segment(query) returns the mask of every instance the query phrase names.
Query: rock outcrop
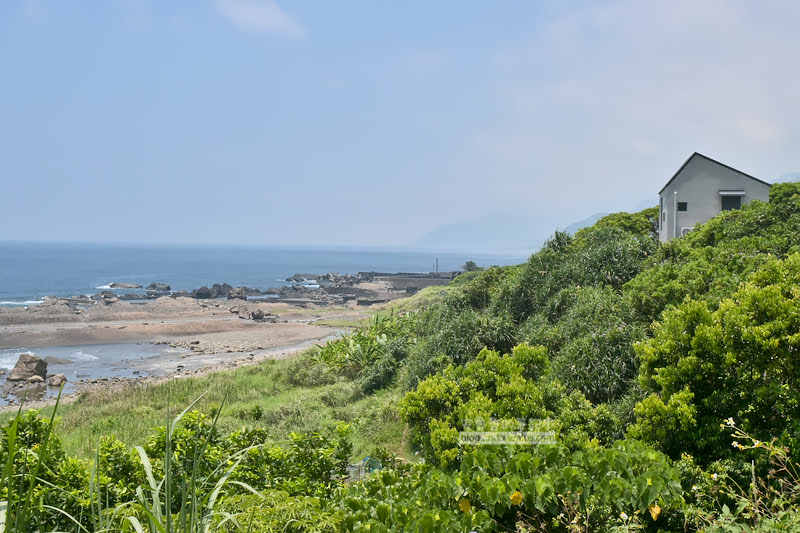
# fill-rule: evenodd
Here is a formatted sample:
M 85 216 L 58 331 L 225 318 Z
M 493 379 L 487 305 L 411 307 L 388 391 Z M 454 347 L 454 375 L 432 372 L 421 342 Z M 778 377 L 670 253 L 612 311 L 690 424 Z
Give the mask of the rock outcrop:
M 210 288 L 206 286 L 202 286 L 191 293 L 191 297 L 199 299 L 209 299 L 214 297 L 214 292 Z
M 263 293 L 258 289 L 242 286 L 234 288 L 227 283 L 214 283 L 211 287 L 203 286 L 188 294 L 192 297 L 198 299 L 224 298 L 233 299 L 246 299 L 246 296 L 253 295 L 260 295 Z M 177 293 L 172 293 L 173 296 Z
M 91 296 L 90 299 L 94 301 L 100 302 L 106 305 L 108 305 L 119 301 L 119 297 L 111 291 L 103 291 L 98 293 Z
M 149 285 L 146 288 L 147 291 L 162 292 L 168 292 L 171 290 L 171 286 L 167 284 L 163 283 L 154 282 Z
M 227 283 L 219 284 L 215 283 L 211 288 L 214 294 L 213 297 L 218 298 L 223 297 L 227 297 L 233 289 L 233 287 Z
M 236 299 L 243 300 L 247 300 L 247 288 L 242 286 L 238 287 L 234 287 L 227 295 L 227 299 L 231 300 Z
M 317 281 L 318 277 L 317 275 L 305 273 L 298 273 L 294 275 L 285 279 L 286 282 L 295 283 L 302 283 L 312 281 Z
M 114 289 L 135 289 L 142 288 L 142 285 L 131 283 L 120 282 L 118 283 L 110 283 L 109 288 Z
M 152 299 L 156 298 L 150 294 L 145 294 L 130 293 L 119 296 L 119 299 L 123 301 L 135 301 L 148 299 Z
M 41 358 L 29 353 L 24 353 L 19 356 L 16 364 L 7 377 L 7 382 L 31 382 L 35 378 L 40 378 L 35 381 L 45 381 L 47 373 L 47 363 Z
M 48 356 L 44 358 L 44 360 L 48 365 L 53 364 L 72 364 L 74 360 L 52 356 Z

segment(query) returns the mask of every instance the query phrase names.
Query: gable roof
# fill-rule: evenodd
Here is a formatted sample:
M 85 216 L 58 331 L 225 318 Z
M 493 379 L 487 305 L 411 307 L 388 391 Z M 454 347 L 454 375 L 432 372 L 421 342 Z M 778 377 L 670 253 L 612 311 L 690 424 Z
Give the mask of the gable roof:
M 700 157 L 725 168 L 726 168 L 743 176 L 765 185 L 770 186 L 770 184 L 762 180 L 733 168 L 720 162 L 696 152 L 694 152 L 678 170 L 659 192 L 661 194 L 695 157 Z

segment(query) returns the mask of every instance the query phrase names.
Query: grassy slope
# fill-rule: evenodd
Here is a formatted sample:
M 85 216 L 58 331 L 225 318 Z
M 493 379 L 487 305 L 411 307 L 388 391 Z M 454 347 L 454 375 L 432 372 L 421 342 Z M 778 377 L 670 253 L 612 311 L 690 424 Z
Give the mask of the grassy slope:
M 260 364 L 214 373 L 204 377 L 179 379 L 156 385 L 147 385 L 120 392 L 98 390 L 84 396 L 74 403 L 59 406 L 57 432 L 68 454 L 84 458 L 91 458 L 100 435 L 113 435 L 129 445 L 142 444 L 151 432 L 151 428 L 164 425 L 168 410 L 174 416 L 194 400 L 209 391 L 195 407 L 206 414 L 222 406 L 219 424 L 222 431 L 231 431 L 246 425 L 264 425 L 279 439 L 292 431 L 321 432 L 335 428 L 339 420 L 350 423 L 353 429 L 354 459 L 371 454 L 379 444 L 401 455 L 407 453 L 408 448 L 396 409 L 399 393 L 386 391 L 367 397 L 361 395 L 357 386 L 351 382 L 340 379 L 334 383 L 308 386 L 291 385 L 286 376 L 310 365 L 307 356 L 299 356 L 298 360 L 271 360 Z M 49 408 L 42 411 L 47 414 L 51 412 Z
M 403 393 L 395 389 L 385 390 L 369 396 L 362 395 L 357 385 L 351 381 L 322 375 L 314 368 L 307 353 L 294 359 L 274 360 L 199 377 L 183 378 L 156 385 L 148 384 L 123 391 L 106 391 L 99 389 L 83 395 L 77 402 L 59 406 L 57 432 L 68 455 L 92 459 L 99 437 L 112 434 L 130 446 L 143 443 L 150 434 L 152 428 L 164 425 L 168 415 L 174 416 L 197 398 L 206 393 L 195 408 L 208 414 L 222 406 L 219 424 L 222 431 L 232 431 L 246 425 L 264 425 L 279 439 L 291 432 L 322 432 L 333 429 L 339 421 L 350 423 L 353 430 L 354 460 L 374 452 L 376 447 L 384 447 L 404 457 L 409 455 L 409 444 L 397 412 L 397 404 Z M 459 282 L 447 286 L 429 287 L 408 298 L 394 301 L 377 308 L 377 314 L 382 315 L 421 309 L 457 287 Z M 337 325 L 343 327 L 368 324 L 371 318 L 358 322 L 337 321 Z M 0 422 L 12 417 L 13 413 L 0 416 Z M 296 378 L 300 374 L 306 375 L 305 382 Z M 45 408 L 42 413 L 49 415 L 52 410 Z

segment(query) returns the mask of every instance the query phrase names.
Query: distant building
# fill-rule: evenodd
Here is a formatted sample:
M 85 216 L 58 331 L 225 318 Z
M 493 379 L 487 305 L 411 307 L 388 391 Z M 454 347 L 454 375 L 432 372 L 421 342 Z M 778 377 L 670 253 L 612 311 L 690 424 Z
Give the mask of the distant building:
M 768 202 L 770 184 L 695 152 L 680 168 L 660 191 L 660 204 L 659 241 L 664 242 L 686 234 L 698 224 L 704 223 L 725 210 L 737 209 L 755 199 Z

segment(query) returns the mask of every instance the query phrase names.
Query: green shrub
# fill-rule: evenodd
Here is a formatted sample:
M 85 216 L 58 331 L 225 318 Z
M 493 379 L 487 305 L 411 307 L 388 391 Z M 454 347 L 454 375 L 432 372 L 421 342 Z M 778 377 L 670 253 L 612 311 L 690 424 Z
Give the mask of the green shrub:
M 800 194 L 800 182 L 786 182 L 784 183 L 775 183 L 770 186 L 769 197 L 769 204 L 781 204 L 786 203 L 794 196 Z
M 494 266 L 476 274 L 469 283 L 462 283 L 463 287 L 460 292 L 454 293 L 450 297 L 459 299 L 464 305 L 474 309 L 479 310 L 487 308 L 495 296 L 500 286 L 508 277 L 513 275 L 517 268 L 512 266 L 506 267 L 500 267 Z
M 0 433 L 0 463 L 3 469 L 0 479 L 0 506 L 3 512 L 4 526 L 10 531 L 31 531 L 45 528 L 62 527 L 69 524 L 69 520 L 60 512 L 49 506 L 58 506 L 66 511 L 80 512 L 80 502 L 76 500 L 75 491 L 86 481 L 87 476 L 75 472 L 76 462 L 66 459 L 59 439 L 52 431 L 55 421 L 55 413 L 47 420 L 39 417 L 39 412 L 33 409 L 22 414 L 21 407 L 15 417 L 7 422 Z
M 604 439 L 618 432 L 617 423 L 609 409 L 598 411 L 577 391 L 569 393 L 559 381 L 552 377 L 545 348 L 519 345 L 507 356 L 484 348 L 476 359 L 463 366 L 450 366 L 420 382 L 416 389 L 408 392 L 400 403 L 400 415 L 409 425 L 416 443 L 427 459 L 437 464 L 448 465 L 457 464 L 465 448 L 459 444 L 459 432 L 467 430 L 519 430 L 520 418 L 531 431 L 542 429 L 555 431 L 566 444 L 574 448 L 583 447 L 592 437 Z M 495 429 L 485 429 L 488 423 Z
M 314 496 L 292 495 L 285 491 L 277 490 L 263 491 L 260 496 L 250 495 L 238 495 L 227 499 L 223 504 L 226 511 L 236 515 L 242 530 L 263 533 L 339 533 L 342 516 L 337 510 L 324 506 L 325 501 Z M 224 531 L 238 531 L 231 523 Z
M 798 444 L 800 412 L 800 375 L 794 354 L 800 350 L 800 254 L 795 254 L 784 260 L 773 260 L 754 273 L 729 300 L 725 298 L 713 312 L 706 303 L 688 300 L 673 310 L 665 312 L 662 323 L 656 325 L 653 338 L 637 346 L 637 353 L 641 360 L 640 379 L 643 388 L 652 394 L 637 406 L 637 422 L 630 430 L 631 435 L 648 440 L 676 459 L 683 452 L 690 453 L 702 463 L 730 455 L 730 448 L 717 427 L 721 420 L 730 417 L 740 421 L 742 429 L 764 440 L 770 435 L 782 435 L 786 443 L 796 448 Z
M 659 210 L 658 206 L 654 206 L 635 213 L 620 212 L 607 215 L 598 220 L 593 227 L 612 227 L 624 230 L 637 237 L 650 239 L 654 242 L 658 240 L 659 216 Z M 577 236 L 584 230 L 579 230 Z
M 638 237 L 620 228 L 608 225 L 589 227 L 579 231 L 575 238 L 558 245 L 549 243 L 530 257 L 528 261 L 515 275 L 507 277 L 497 291 L 492 307 L 495 313 L 509 313 L 518 324 L 539 313 L 549 313 L 548 318 L 552 321 L 558 319 L 558 314 L 552 315 L 551 301 L 565 289 L 577 286 L 610 287 L 616 290 L 639 273 L 646 258 L 655 250 L 656 246 L 650 238 Z
M 465 306 L 462 300 L 455 298 L 447 298 L 418 315 L 417 333 L 419 337 L 418 343 L 410 353 L 404 380 L 404 387 L 409 390 L 427 376 L 451 364 L 462 365 L 472 360 L 485 348 L 506 352 L 511 350 L 516 342 L 516 326 L 509 315 L 484 313 Z
M 384 316 L 376 315 L 368 327 L 360 329 L 329 342 L 324 346 L 319 346 L 313 357 L 316 362 L 328 366 L 331 370 L 349 378 L 362 378 L 367 374 L 371 374 L 364 379 L 364 392 L 371 392 L 391 382 L 397 367 L 406 357 L 410 347 L 416 341 L 412 334 L 413 316 L 409 315 L 400 316 L 396 315 Z M 372 369 L 378 361 L 383 371 L 376 374 Z
M 634 343 L 645 338 L 645 328 L 632 314 L 618 293 L 609 288 L 576 287 L 563 290 L 556 299 L 560 302 L 559 317 L 551 326 L 539 323 L 536 330 L 531 330 L 533 324 L 526 323 L 530 336 L 528 342 L 538 342 L 531 336 L 539 334 L 551 353 L 554 375 L 571 391 L 579 391 L 595 404 L 615 401 L 626 393 L 637 374 L 637 365 L 633 347 Z
M 382 470 L 362 483 L 342 489 L 340 508 L 344 518 L 341 526 L 343 531 L 423 531 L 427 532 L 476 531 L 564 531 L 607 531 L 623 522 L 622 513 L 640 517 L 639 522 L 654 528 L 665 522 L 664 516 L 680 508 L 681 502 L 678 473 L 665 456 L 635 441 L 621 441 L 607 448 L 597 448 L 573 453 L 562 445 L 542 445 L 531 451 L 517 452 L 507 449 L 479 449 L 466 454 L 457 471 L 446 471 L 418 465 L 408 470 Z

